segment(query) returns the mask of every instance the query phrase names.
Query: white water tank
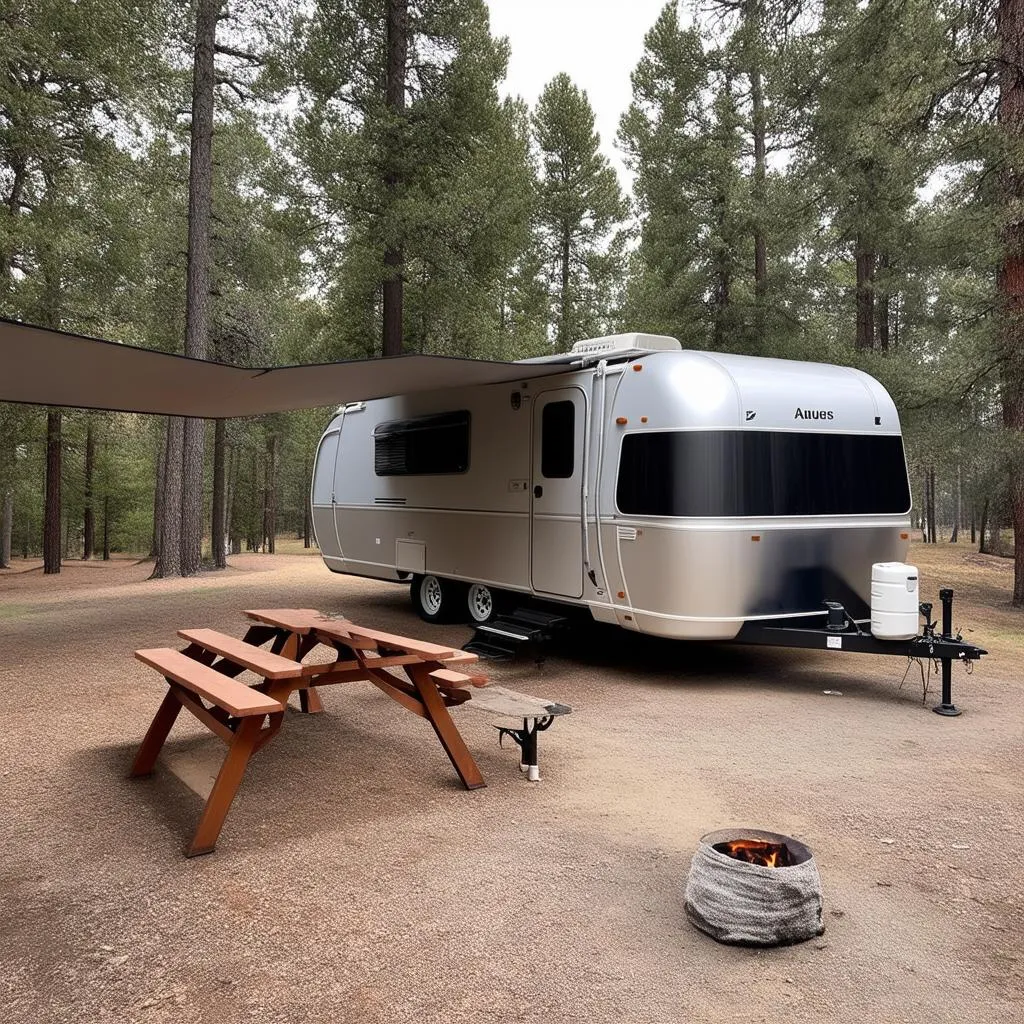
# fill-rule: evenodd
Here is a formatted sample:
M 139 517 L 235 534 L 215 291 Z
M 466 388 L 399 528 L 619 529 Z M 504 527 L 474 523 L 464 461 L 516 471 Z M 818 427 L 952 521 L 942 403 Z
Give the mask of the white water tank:
M 873 563 L 871 583 L 871 633 L 875 638 L 887 640 L 898 640 L 911 639 L 919 634 L 919 583 L 917 567 L 899 562 Z

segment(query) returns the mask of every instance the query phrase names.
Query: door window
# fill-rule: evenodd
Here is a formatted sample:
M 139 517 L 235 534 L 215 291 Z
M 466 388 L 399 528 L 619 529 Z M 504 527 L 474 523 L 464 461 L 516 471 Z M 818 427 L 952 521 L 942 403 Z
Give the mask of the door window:
M 542 432 L 541 475 L 548 479 L 563 479 L 572 478 L 574 471 L 575 406 L 572 400 L 550 402 L 544 406 L 542 413 Z

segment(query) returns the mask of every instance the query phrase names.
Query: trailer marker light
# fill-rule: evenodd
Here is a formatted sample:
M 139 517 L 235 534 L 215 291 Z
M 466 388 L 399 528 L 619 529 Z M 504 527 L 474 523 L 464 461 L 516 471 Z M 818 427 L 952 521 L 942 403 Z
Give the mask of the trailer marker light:
M 634 364 L 632 368 L 635 372 L 639 372 L 643 369 L 643 365 L 641 364 Z
M 751 535 L 751 541 L 754 542 L 760 542 L 762 536 L 758 535 Z
M 624 425 L 628 423 L 628 419 L 625 417 L 618 417 L 615 422 L 619 425 Z
M 900 539 L 903 540 L 908 540 L 910 535 L 906 532 L 901 532 L 900 535 Z
M 640 422 L 643 423 L 647 423 L 648 421 L 648 417 L 646 416 L 642 416 Z

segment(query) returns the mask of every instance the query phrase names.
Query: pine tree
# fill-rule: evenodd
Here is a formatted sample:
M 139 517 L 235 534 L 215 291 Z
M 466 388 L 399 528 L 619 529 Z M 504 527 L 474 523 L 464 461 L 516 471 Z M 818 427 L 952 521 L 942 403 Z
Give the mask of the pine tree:
M 518 181 L 514 203 L 502 199 L 502 188 L 509 183 L 509 168 L 488 157 L 498 149 L 513 152 L 508 142 L 511 110 L 498 100 L 497 85 L 506 73 L 507 45 L 490 37 L 486 6 L 479 0 L 424 0 L 407 6 L 383 0 L 317 4 L 301 21 L 295 66 L 301 105 L 293 126 L 293 145 L 315 190 L 313 198 L 323 228 L 316 249 L 324 287 L 329 299 L 323 340 L 329 355 L 395 354 L 400 350 L 395 335 L 401 303 L 402 349 L 465 352 L 474 347 L 483 314 L 494 324 L 495 260 L 508 262 L 509 222 L 523 219 Z M 456 297 L 464 317 L 461 323 L 447 317 L 446 302 Z M 514 178 L 526 164 L 521 156 L 512 169 Z
M 550 290 L 557 313 L 552 329 L 556 347 L 562 351 L 581 338 L 598 333 L 611 318 L 618 266 L 615 250 L 609 248 L 608 237 L 628 214 L 615 171 L 601 152 L 593 111 L 586 94 L 565 73 L 557 75 L 542 91 L 533 115 L 534 134 L 541 161 L 537 214 L 549 269 Z
M 682 28 L 675 3 L 667 5 L 645 38 L 645 54 L 632 74 L 634 100 L 621 121 L 619 139 L 635 177 L 634 191 L 640 222 L 640 243 L 632 261 L 627 301 L 628 320 L 638 329 L 677 336 L 687 347 L 707 348 L 713 343 L 714 323 L 724 324 L 724 313 L 731 299 L 732 262 L 721 248 L 730 218 L 726 212 L 736 175 L 728 160 L 733 125 L 728 90 L 720 91 L 715 105 L 728 122 L 723 126 L 727 144 L 712 151 L 708 141 L 716 137 L 715 111 L 708 108 L 707 97 L 712 87 L 713 59 L 706 53 L 699 31 Z M 717 254 L 707 242 L 713 231 L 720 245 Z

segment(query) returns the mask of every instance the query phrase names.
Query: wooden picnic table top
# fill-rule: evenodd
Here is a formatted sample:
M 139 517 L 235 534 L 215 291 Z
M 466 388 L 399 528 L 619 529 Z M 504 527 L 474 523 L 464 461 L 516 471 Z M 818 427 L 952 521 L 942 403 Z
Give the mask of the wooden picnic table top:
M 458 649 L 385 632 L 367 627 L 360 626 L 342 617 L 333 618 L 311 609 L 250 609 L 243 613 L 250 619 L 303 636 L 312 634 L 340 641 L 355 649 L 375 650 L 380 647 L 401 650 L 428 660 L 446 661 L 455 660 L 464 663 L 476 660 L 476 656 Z
M 267 609 L 247 610 L 243 613 L 250 619 L 303 636 L 308 635 L 315 625 L 319 625 L 330 620 L 321 612 L 314 609 L 286 609 Z
M 177 635 L 193 644 L 254 672 L 266 679 L 276 680 L 314 674 L 324 669 L 318 665 L 305 665 L 253 645 L 243 640 L 226 635 L 211 628 L 179 629 Z

